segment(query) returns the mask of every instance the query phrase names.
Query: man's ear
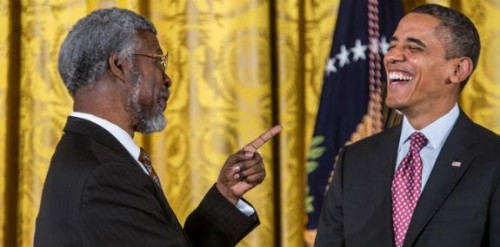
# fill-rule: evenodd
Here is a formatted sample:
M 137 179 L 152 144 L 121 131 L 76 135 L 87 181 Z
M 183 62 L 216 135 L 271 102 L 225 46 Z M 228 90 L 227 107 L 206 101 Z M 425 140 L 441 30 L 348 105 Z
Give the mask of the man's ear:
M 120 57 L 115 53 L 114 53 L 109 56 L 108 61 L 109 66 L 111 74 L 115 76 L 121 80 L 121 81 L 125 81 L 125 72 L 124 65 L 125 59 Z
M 450 81 L 453 83 L 460 83 L 468 78 L 471 74 L 473 70 L 473 64 L 471 59 L 467 57 L 459 57 L 461 58 L 456 58 L 453 64 L 453 69 L 454 69 L 452 74 L 450 77 Z

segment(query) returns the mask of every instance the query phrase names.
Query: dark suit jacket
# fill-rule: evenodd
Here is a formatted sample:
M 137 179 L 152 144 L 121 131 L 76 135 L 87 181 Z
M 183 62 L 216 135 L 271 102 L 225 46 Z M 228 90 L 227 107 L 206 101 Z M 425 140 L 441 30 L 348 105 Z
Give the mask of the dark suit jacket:
M 209 191 L 198 207 L 188 218 L 183 230 L 168 203 L 161 189 L 143 171 L 122 145 L 109 133 L 99 126 L 89 121 L 69 116 L 65 130 L 52 159 L 44 186 L 39 214 L 36 222 L 35 247 L 81 246 L 114 246 L 234 246 L 259 223 L 257 215 L 247 217 L 223 197 L 214 186 Z
M 474 124 L 462 111 L 457 121 L 444 144 L 415 209 L 404 243 L 404 247 L 459 247 L 500 246 L 500 137 L 478 125 Z M 336 169 L 333 181 L 323 204 L 315 246 L 382 247 L 394 246 L 391 210 L 391 185 L 394 173 L 401 125 L 366 139 L 345 148 Z M 451 166 L 453 161 L 461 162 L 460 167 Z

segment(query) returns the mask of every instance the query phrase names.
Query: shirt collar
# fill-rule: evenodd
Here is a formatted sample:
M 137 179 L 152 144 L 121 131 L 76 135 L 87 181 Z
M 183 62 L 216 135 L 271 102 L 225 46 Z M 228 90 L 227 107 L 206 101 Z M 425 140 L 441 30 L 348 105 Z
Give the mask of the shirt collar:
M 91 114 L 79 112 L 74 112 L 69 115 L 71 116 L 87 120 L 92 122 L 98 125 L 103 128 L 116 138 L 125 148 L 134 159 L 138 159 L 140 153 L 140 149 L 138 145 L 134 142 L 131 136 L 124 130 L 115 124 L 109 121 Z
M 436 120 L 424 128 L 419 131 L 425 135 L 429 142 L 427 145 L 436 150 L 440 150 L 449 134 L 459 115 L 459 108 L 456 103 L 449 112 Z M 399 145 L 400 147 L 409 140 L 410 135 L 416 131 L 411 125 L 405 115 L 403 119 L 401 135 Z

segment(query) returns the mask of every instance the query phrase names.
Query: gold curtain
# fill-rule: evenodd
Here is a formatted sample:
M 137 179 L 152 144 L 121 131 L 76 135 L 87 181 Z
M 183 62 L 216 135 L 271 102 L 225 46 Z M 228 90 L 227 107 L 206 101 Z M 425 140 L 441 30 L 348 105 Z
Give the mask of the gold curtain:
M 284 128 L 280 135 L 262 148 L 268 173 L 265 182 L 245 196 L 255 205 L 261 218 L 261 225 L 238 246 L 303 246 L 305 173 L 304 168 L 305 155 L 312 133 L 322 81 L 324 61 L 328 55 L 339 0 L 326 1 L 248 0 L 222 1 L 198 0 L 164 0 L 152 1 L 130 0 L 0 0 L 0 137 L 0 226 L 0 246 L 32 246 L 35 220 L 38 212 L 42 187 L 53 150 L 60 136 L 67 116 L 71 111 L 71 100 L 59 77 L 57 70 L 57 56 L 59 47 L 66 33 L 77 20 L 95 9 L 114 6 L 131 9 L 149 17 L 157 27 L 159 40 L 164 50 L 169 50 L 171 57 L 169 72 L 173 80 L 172 96 L 167 111 L 168 125 L 166 131 L 148 136 L 137 136 L 136 140 L 150 151 L 167 196 L 181 223 L 199 202 L 206 191 L 215 181 L 226 156 L 238 149 L 274 123 L 281 123 Z M 498 20 L 500 4 L 499 0 L 477 1 L 449 1 L 436 2 L 461 9 L 473 19 L 480 30 L 483 43 L 483 51 L 478 69 L 464 92 L 461 104 L 473 119 L 500 133 L 500 76 L 495 69 L 500 63 L 495 56 L 500 48 Z M 424 1 L 407 1 L 408 8 Z
M 7 213 L 7 204 L 6 199 L 10 197 L 15 200 L 11 195 L 16 194 L 11 188 L 6 186 L 8 182 L 8 178 L 10 177 L 10 170 L 7 169 L 8 165 L 7 154 L 11 150 L 7 150 L 7 141 L 9 138 L 7 137 L 8 117 L 10 115 L 6 106 L 8 101 L 7 97 L 8 93 L 8 89 L 7 82 L 9 75 L 10 66 L 7 58 L 9 57 L 9 49 L 13 46 L 9 43 L 9 39 L 11 32 L 11 20 L 9 19 L 10 11 L 5 0 L 0 0 L 0 30 L 4 30 L 0 34 L 0 158 L 4 161 L 0 163 L 0 209 L 4 209 L 0 213 L 0 234 L 0 240 L 4 240 L 7 235 L 14 235 L 15 233 L 5 227 L 6 223 L 17 219 L 14 217 L 9 217 Z

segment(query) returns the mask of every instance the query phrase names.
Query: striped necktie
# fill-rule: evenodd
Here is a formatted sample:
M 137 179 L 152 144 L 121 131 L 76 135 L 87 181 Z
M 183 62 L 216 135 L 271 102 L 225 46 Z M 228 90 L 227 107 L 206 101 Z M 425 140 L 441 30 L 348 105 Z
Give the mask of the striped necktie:
M 140 148 L 140 150 L 139 161 L 143 164 L 147 171 L 149 176 L 150 176 L 157 185 L 161 188 L 161 186 L 159 178 L 155 172 L 152 165 L 149 154 L 142 148 Z

